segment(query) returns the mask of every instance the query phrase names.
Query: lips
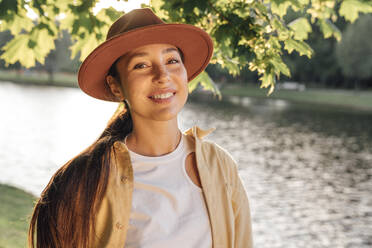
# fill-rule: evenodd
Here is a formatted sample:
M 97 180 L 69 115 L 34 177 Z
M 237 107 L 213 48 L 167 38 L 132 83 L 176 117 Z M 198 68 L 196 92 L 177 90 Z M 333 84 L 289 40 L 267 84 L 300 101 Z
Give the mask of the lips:
M 151 100 L 157 103 L 165 103 L 170 101 L 176 93 L 176 91 L 172 89 L 167 89 L 165 90 L 161 90 L 153 92 L 149 97 Z
M 167 99 L 171 97 L 176 94 L 176 91 L 172 89 L 166 89 L 164 90 L 160 90 L 152 92 L 148 97 L 152 99 L 159 99 L 159 100 L 163 99 Z
M 165 99 L 170 97 L 174 95 L 174 94 L 170 92 L 168 93 L 162 94 L 151 96 L 151 98 L 158 99 Z

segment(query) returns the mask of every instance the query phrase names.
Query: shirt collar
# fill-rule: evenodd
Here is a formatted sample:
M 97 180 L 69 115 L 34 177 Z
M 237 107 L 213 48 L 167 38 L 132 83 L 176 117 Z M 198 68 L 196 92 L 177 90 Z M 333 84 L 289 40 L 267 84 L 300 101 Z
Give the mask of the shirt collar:
M 199 139 L 201 139 L 205 137 L 211 133 L 216 129 L 214 128 L 210 128 L 205 130 L 200 128 L 197 126 L 193 126 L 184 132 L 185 134 L 185 135 L 193 137 Z M 114 146 L 117 148 L 121 147 L 122 148 L 124 147 L 127 152 L 129 150 L 124 142 L 125 141 L 116 141 L 115 143 L 114 141 Z
M 186 135 L 190 135 L 194 137 L 195 138 L 201 139 L 206 136 L 213 132 L 215 129 L 216 128 L 211 128 L 206 130 L 202 129 L 197 126 L 193 126 L 193 127 L 189 129 L 186 131 L 185 132 Z

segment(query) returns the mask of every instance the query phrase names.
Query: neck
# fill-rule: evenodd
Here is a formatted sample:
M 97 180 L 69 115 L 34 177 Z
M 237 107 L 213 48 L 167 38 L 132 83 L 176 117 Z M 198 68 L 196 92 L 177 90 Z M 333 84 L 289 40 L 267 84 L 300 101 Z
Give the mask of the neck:
M 178 127 L 177 118 L 167 121 L 158 121 L 136 122 L 133 118 L 133 130 L 127 138 L 126 143 L 127 147 L 132 151 L 139 154 L 146 156 L 159 156 L 167 154 L 171 152 L 176 148 L 180 141 L 182 134 Z

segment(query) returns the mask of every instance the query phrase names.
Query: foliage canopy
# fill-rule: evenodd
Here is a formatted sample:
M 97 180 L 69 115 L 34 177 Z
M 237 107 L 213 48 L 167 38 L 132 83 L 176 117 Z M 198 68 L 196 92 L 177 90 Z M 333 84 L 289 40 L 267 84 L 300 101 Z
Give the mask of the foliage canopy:
M 313 52 L 312 48 L 305 42 L 312 30 L 311 24 L 318 25 L 325 38 L 333 37 L 337 40 L 341 40 L 341 33 L 334 23 L 338 18 L 342 17 L 353 23 L 361 13 L 372 13 L 372 0 L 231 0 L 151 0 L 150 7 L 162 18 L 167 22 L 175 22 L 188 23 L 202 28 L 210 34 L 216 47 L 211 63 L 217 63 L 228 70 L 230 74 L 236 75 L 245 67 L 257 72 L 261 81 L 261 87 L 270 88 L 269 94 L 274 90 L 275 82 L 282 74 L 290 77 L 290 70 L 281 58 L 284 50 L 290 53 L 295 51 L 300 55 L 311 57 Z M 3 52 L 0 58 L 5 60 L 9 65 L 18 61 L 25 67 L 33 67 L 36 61 L 44 63 L 46 57 L 55 47 L 54 42 L 61 34 L 63 30 L 68 30 L 74 42 L 71 48 L 72 58 L 80 54 L 81 61 L 98 45 L 105 40 L 105 36 L 111 23 L 117 19 L 122 13 L 112 8 L 101 9 L 97 14 L 93 14 L 93 8 L 99 0 L 0 0 L 0 31 L 10 30 L 14 38 L 2 48 Z M 200 81 L 205 88 L 216 90 L 207 74 L 203 74 L 189 87 L 192 91 Z M 289 22 L 284 21 L 289 8 L 301 17 Z M 28 11 L 36 12 L 37 19 L 33 20 L 27 15 Z

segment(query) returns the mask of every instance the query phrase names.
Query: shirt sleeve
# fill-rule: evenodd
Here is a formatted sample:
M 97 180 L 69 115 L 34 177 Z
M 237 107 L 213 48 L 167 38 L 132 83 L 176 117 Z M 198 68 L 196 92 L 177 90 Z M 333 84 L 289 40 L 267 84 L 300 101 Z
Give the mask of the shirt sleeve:
M 238 172 L 236 163 L 230 155 L 226 153 L 226 163 L 230 164 L 229 168 L 232 170 L 230 176 L 231 174 L 232 198 L 232 205 L 234 213 L 235 218 L 234 227 L 235 225 L 234 239 L 234 248 L 253 248 L 252 227 L 251 221 L 250 208 L 248 198 L 243 184 Z

